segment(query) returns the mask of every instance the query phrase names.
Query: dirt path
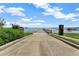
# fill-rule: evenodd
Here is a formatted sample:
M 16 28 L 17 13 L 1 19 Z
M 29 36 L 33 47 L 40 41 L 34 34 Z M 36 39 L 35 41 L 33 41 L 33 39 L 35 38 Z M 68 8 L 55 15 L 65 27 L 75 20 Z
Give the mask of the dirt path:
M 41 30 L 35 33 L 29 37 L 28 37 L 25 39 L 7 48 L 1 51 L 0 50 L 0 55 L 5 56 L 77 56 L 78 55 L 79 57 L 79 50 L 74 48 L 70 46 L 65 43 L 64 43 L 61 41 L 57 39 L 50 36 L 43 31 Z

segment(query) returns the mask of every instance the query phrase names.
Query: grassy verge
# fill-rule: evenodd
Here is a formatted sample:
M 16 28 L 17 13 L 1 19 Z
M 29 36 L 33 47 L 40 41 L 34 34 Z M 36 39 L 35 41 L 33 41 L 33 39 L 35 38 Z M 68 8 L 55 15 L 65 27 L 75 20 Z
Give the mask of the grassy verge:
M 79 44 L 79 34 L 77 33 L 65 33 L 64 36 L 65 36 L 73 38 L 73 39 L 68 40 L 74 43 Z
M 79 44 L 79 33 L 64 33 L 64 36 L 67 37 L 68 39 L 67 40 L 72 42 L 76 44 Z M 58 33 L 53 33 L 56 34 L 58 35 Z M 70 38 L 68 38 L 68 37 L 69 37 Z
M 63 35 L 69 37 L 79 39 L 79 33 L 66 33 Z
M 12 41 L 13 41 L 20 38 L 24 37 L 24 36 L 32 34 L 33 33 L 24 33 L 22 30 L 18 29 L 5 28 L 0 28 L 0 46 Z

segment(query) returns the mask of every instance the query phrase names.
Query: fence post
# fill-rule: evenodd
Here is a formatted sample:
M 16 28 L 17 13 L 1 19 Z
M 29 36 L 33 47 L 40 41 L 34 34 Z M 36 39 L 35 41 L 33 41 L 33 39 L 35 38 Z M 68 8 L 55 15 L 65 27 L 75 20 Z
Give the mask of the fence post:
M 64 25 L 59 25 L 59 35 L 63 35 L 64 33 Z

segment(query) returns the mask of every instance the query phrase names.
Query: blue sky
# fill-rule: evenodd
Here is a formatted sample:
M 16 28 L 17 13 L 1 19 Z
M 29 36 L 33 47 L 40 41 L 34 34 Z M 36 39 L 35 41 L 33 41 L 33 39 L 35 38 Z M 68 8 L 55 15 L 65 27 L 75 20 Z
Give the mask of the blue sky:
M 71 26 L 72 28 L 72 26 L 76 27 L 79 26 L 79 4 L 77 3 L 0 3 L 0 17 L 4 18 L 6 22 L 6 23 L 4 27 L 11 27 L 11 24 L 17 24 L 24 27 L 56 27 L 60 24 L 63 24 L 67 27 Z

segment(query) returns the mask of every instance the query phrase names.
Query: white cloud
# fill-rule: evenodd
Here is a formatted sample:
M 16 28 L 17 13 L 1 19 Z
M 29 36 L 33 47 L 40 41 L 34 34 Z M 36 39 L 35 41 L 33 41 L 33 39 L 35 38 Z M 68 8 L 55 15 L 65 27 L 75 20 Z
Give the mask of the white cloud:
M 22 21 L 26 21 L 25 22 L 33 20 L 31 19 L 33 18 L 28 19 L 26 18 L 22 18 Z
M 19 25 L 23 27 L 39 27 L 37 28 L 42 27 L 51 27 L 49 26 L 53 27 L 52 26 L 51 24 L 46 24 L 42 22 L 45 22 L 41 20 L 35 21 L 35 20 L 32 22 L 27 22 L 29 21 L 23 22 L 22 21 L 24 20 L 20 20 L 16 22 L 6 22 L 5 26 L 3 27 L 12 27 L 11 23 L 12 24 L 16 24 Z
M 3 13 L 5 8 L 5 6 L 0 6 L 0 13 Z
M 23 13 L 24 9 L 20 7 L 9 7 L 7 8 L 6 8 L 5 12 L 6 10 L 6 12 L 11 14 L 13 16 L 27 16 Z
M 74 19 L 71 21 L 75 22 L 79 22 L 79 19 Z
M 63 18 L 65 18 L 65 15 L 59 11 L 55 11 L 53 15 L 51 15 L 58 19 Z
M 3 5 L 1 5 L 0 8 L 2 8 L 2 9 L 6 7 Z
M 48 7 L 50 8 L 44 10 L 46 11 L 42 13 L 45 15 L 50 15 L 58 19 L 63 18 L 65 18 L 65 14 L 64 14 L 60 11 L 64 9 L 63 8 L 55 7 L 52 8 Z
M 37 27 L 42 25 L 40 24 L 42 24 L 46 21 L 42 20 L 33 20 L 32 18 L 28 18 L 27 20 L 27 18 L 23 18 L 22 20 L 21 18 L 21 22 L 20 20 L 18 24 L 24 27 Z
M 72 20 L 74 22 L 78 20 Z
M 73 21 L 74 17 L 78 16 L 74 13 L 70 13 L 66 15 L 65 18 L 66 19 L 72 19 Z
M 9 27 L 13 27 L 11 25 L 12 23 L 7 21 L 3 27 L 7 27 L 5 28 Z
M 42 24 L 46 21 L 42 20 L 34 20 L 31 18 L 23 18 L 21 19 L 16 22 L 7 22 L 7 24 L 5 24 L 5 27 L 11 26 L 11 24 L 15 24 L 19 25 L 23 27 L 38 27 L 42 26 Z
M 24 9 L 20 7 L 7 7 L 2 5 L 1 7 L 0 5 L 0 13 L 4 13 L 5 12 L 11 14 L 13 16 L 27 16 L 23 13 L 24 11 Z
M 30 22 L 38 22 L 42 23 L 46 21 L 43 20 L 34 20 Z
M 46 21 L 42 20 L 34 20 L 31 18 L 23 18 L 22 17 L 21 22 L 27 23 L 25 22 L 33 23 L 37 23 L 35 22 L 40 23 L 44 23 Z
M 58 7 L 54 7 L 52 8 L 56 11 L 60 11 L 64 9 L 59 7 Z
M 49 15 L 54 17 L 58 19 L 68 20 L 72 20 L 77 19 L 75 18 L 79 16 L 79 14 L 77 13 L 70 13 L 66 14 L 62 12 L 63 8 L 57 7 L 50 7 L 49 4 L 46 3 L 42 4 L 44 3 L 40 4 L 42 3 L 38 4 L 35 4 L 35 6 L 41 8 L 45 10 L 46 11 L 41 14 L 45 15 Z M 79 8 L 75 9 L 78 10 L 79 10 Z
M 43 23 L 27 23 L 17 22 L 17 24 L 23 27 L 37 27 L 41 25 Z
M 77 11 L 79 11 L 79 8 L 74 9 Z
M 34 7 L 41 8 L 47 9 L 49 6 L 49 4 L 43 3 L 34 3 L 32 4 L 36 6 Z
M 30 23 L 27 25 L 34 26 L 38 26 L 42 24 L 40 23 Z

